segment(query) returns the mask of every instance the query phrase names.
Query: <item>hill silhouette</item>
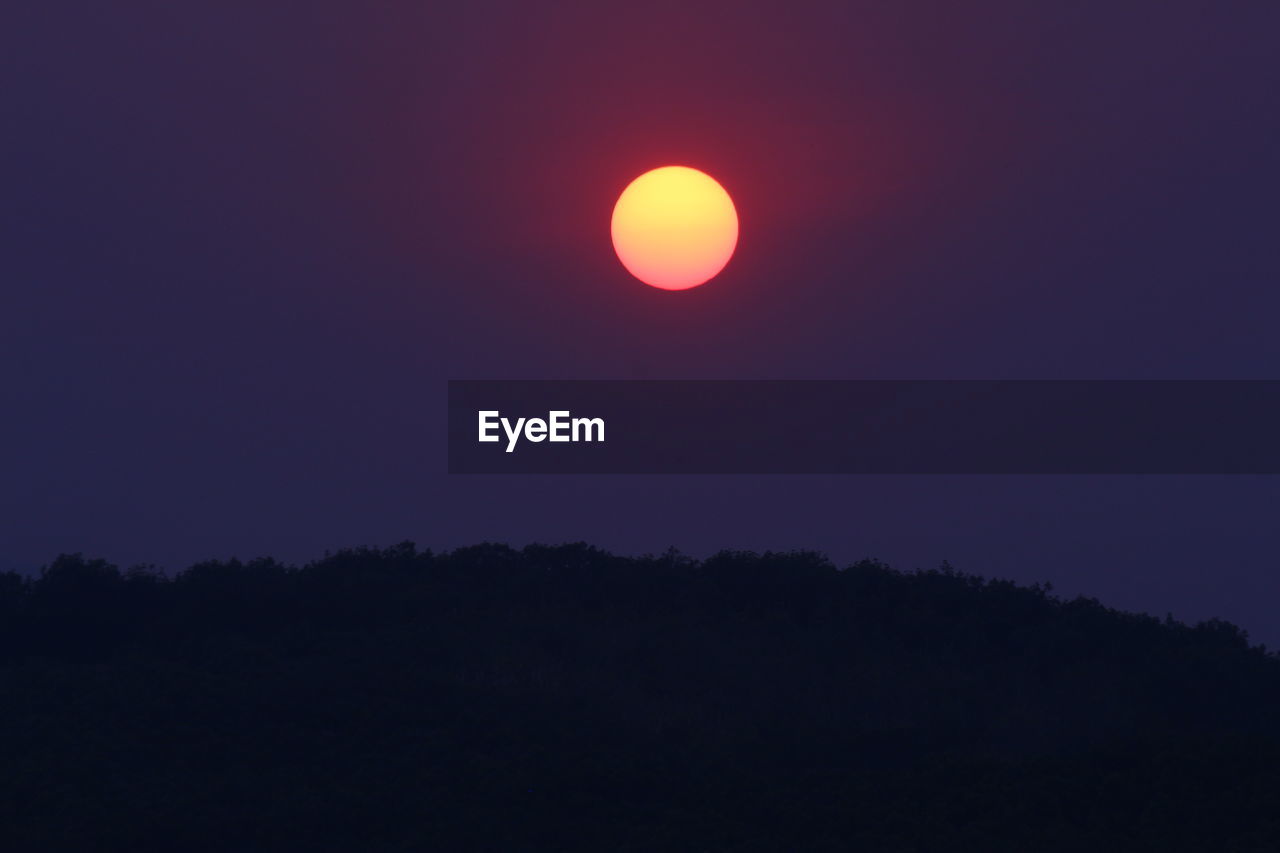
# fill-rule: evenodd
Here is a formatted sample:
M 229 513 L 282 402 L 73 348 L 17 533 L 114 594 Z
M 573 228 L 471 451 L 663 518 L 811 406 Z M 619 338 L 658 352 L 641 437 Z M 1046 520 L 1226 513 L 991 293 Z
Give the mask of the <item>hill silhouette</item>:
M 75 555 L 58 557 L 35 579 L 0 574 L 0 850 L 474 850 L 1157 851 L 1272 851 L 1280 849 L 1280 659 L 1217 619 L 1194 626 L 1112 610 L 1091 599 L 1060 600 L 1048 588 L 977 578 L 948 568 L 906 574 L 869 560 L 839 569 L 817 553 L 723 553 L 699 562 L 677 554 L 624 558 L 584 545 L 514 549 L 492 543 L 436 554 L 406 543 L 384 550 L 348 549 L 298 569 L 269 559 L 201 563 L 171 578 Z

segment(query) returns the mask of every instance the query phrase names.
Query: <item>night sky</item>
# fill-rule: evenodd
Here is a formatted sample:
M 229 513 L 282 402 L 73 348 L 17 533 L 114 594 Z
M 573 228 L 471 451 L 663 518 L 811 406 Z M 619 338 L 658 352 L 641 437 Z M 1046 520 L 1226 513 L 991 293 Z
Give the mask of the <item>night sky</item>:
M 1280 643 L 1280 479 L 1264 477 L 492 477 L 445 474 L 445 381 L 452 378 L 1194 378 L 1280 378 L 1280 60 L 1280 5 L 1266 2 L 942 3 L 337 4 L 332 2 L 54 3 L 6 9 L 3 31 L 3 228 L 0 232 L 0 568 L 33 571 L 63 551 L 178 569 L 203 558 L 268 554 L 301 562 L 338 547 L 415 540 L 422 547 L 585 540 L 618 551 L 818 548 L 842 562 L 873 555 L 903 569 L 940 563 L 1096 596 L 1110 605 L 1191 619 L 1228 617 L 1271 646 Z M 619 191 L 638 173 L 674 162 L 707 170 L 732 193 L 742 222 L 739 250 L 721 277 L 688 293 L 661 292 L 634 281 L 612 255 L 608 216 Z

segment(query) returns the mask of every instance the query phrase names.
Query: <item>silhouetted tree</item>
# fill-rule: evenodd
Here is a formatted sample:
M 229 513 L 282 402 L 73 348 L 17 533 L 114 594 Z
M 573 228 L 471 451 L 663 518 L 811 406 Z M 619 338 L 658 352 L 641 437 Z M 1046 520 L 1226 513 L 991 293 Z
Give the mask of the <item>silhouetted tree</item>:
M 1259 851 L 1280 849 L 1279 660 L 1220 619 L 1194 625 L 1115 611 L 1090 598 L 1058 599 L 1048 589 L 967 575 L 950 567 L 904 574 L 870 560 L 839 568 L 819 554 L 726 552 L 698 561 L 677 553 L 626 559 L 583 544 L 518 548 L 489 543 L 438 554 L 404 543 L 390 548 L 345 550 L 298 569 L 269 559 L 205 562 L 169 578 L 146 566 L 127 570 L 79 555 L 60 556 L 32 579 L 0 573 L 0 850 L 706 850 Z

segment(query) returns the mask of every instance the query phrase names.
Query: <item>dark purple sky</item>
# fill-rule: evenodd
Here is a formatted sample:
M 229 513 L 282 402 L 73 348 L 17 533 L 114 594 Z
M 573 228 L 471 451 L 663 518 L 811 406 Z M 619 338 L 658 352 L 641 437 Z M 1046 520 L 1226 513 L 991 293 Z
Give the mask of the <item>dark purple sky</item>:
M 300 561 L 335 547 L 413 539 L 426 546 L 585 539 L 624 552 L 815 547 L 842 561 L 875 555 L 903 568 L 950 562 L 967 571 L 1052 583 L 1127 608 L 1235 620 L 1270 645 L 1280 643 L 1280 478 L 1154 477 L 449 477 L 443 472 L 446 378 L 1280 378 L 1280 60 L 1280 5 L 1266 2 L 1028 3 L 594 3 L 338 4 L 330 2 L 50 3 L 7 10 L 0 32 L 4 114 L 0 265 L 0 568 L 34 569 L 64 550 L 179 568 L 199 558 L 267 553 Z M 612 257 L 607 220 L 618 191 L 637 173 L 668 162 L 694 165 L 718 177 L 735 197 L 743 226 L 739 252 L 720 279 L 689 293 L 662 293 L 634 282 Z

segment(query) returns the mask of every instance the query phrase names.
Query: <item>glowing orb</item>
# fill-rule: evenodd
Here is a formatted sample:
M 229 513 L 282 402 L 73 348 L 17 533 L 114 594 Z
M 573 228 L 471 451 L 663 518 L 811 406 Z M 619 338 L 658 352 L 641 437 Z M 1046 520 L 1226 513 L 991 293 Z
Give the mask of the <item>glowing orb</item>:
M 620 260 L 627 270 L 642 282 L 666 290 L 684 290 L 703 284 L 722 270 L 734 252 L 738 237 L 738 217 L 730 196 L 718 182 L 703 172 L 683 166 L 667 166 L 646 172 L 631 182 L 620 196 L 613 211 L 611 229 L 613 245 Z

